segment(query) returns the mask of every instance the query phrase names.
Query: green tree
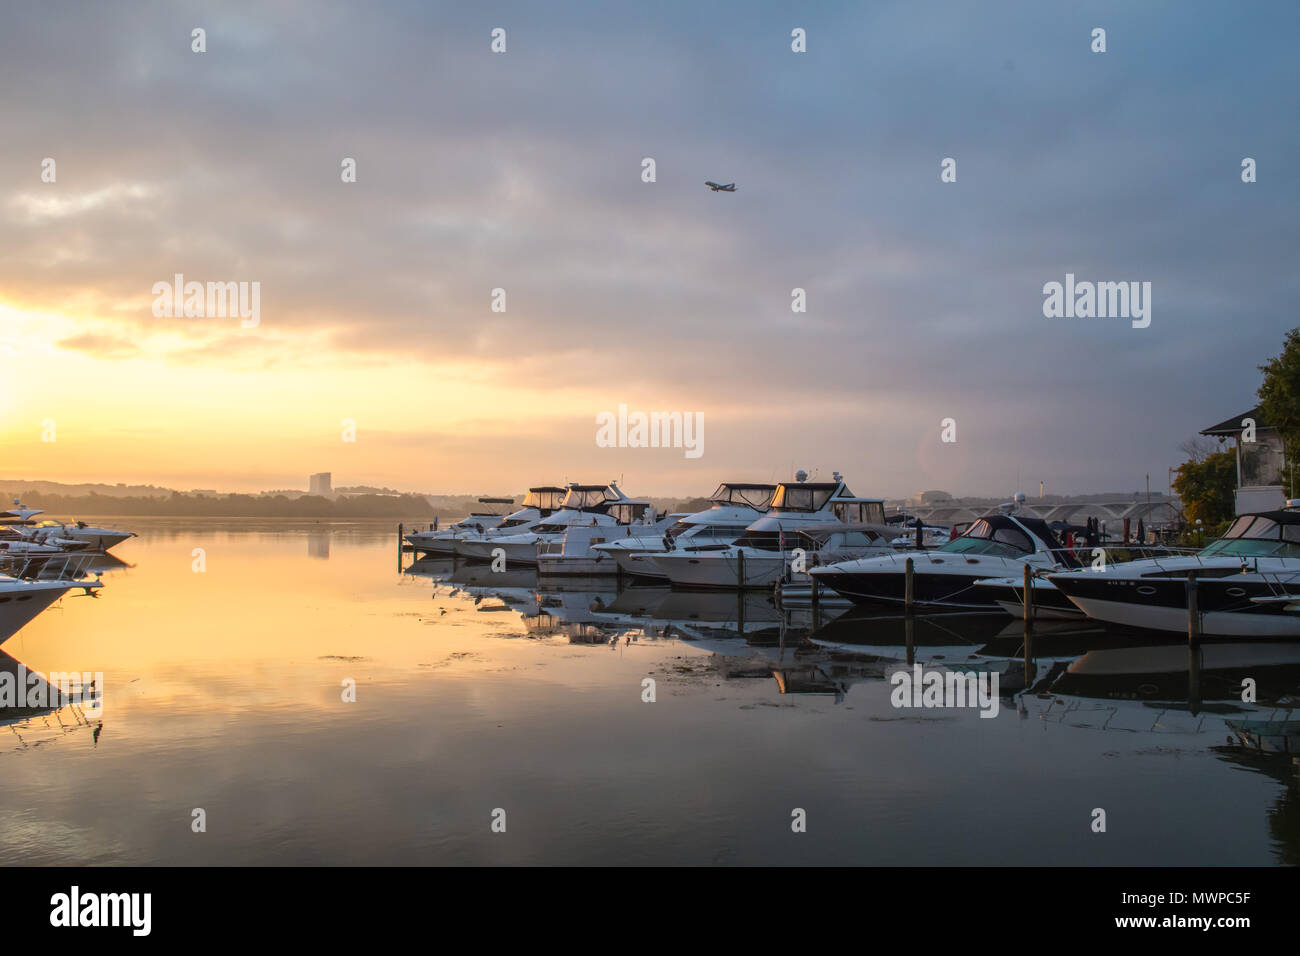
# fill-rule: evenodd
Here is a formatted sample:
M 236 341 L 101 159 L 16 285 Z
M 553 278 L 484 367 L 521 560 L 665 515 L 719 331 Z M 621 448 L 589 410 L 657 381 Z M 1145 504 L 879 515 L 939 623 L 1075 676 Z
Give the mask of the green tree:
M 1236 455 L 1230 450 L 1210 454 L 1200 461 L 1187 461 L 1179 467 L 1172 487 L 1182 500 L 1184 513 L 1188 521 L 1201 520 L 1207 532 L 1233 518 L 1235 510 L 1234 492 L 1236 485 Z
M 1258 391 L 1260 419 L 1278 430 L 1284 441 L 1287 463 L 1293 463 L 1295 453 L 1300 450 L 1300 327 L 1287 333 L 1282 353 L 1258 368 L 1265 375 Z

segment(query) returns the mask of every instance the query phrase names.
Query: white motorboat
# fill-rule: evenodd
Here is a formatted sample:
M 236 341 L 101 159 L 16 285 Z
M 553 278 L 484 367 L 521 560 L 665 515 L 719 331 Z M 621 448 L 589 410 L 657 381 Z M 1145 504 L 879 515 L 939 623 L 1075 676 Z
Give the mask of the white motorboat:
M 1045 521 L 1014 513 L 1025 498 L 1021 494 L 1000 513 L 987 515 L 972 524 L 961 536 L 934 550 L 871 557 L 814 568 L 810 573 L 820 583 L 860 605 L 904 605 L 906 560 L 913 560 L 913 597 L 915 606 L 972 609 L 998 609 L 997 592 L 991 587 L 976 587 L 977 580 L 1022 576 L 1024 564 L 1046 569 L 1079 566 L 1072 553 L 1065 551 Z
M 750 525 L 743 534 L 729 544 L 679 548 L 652 556 L 660 573 L 676 586 L 694 588 L 770 588 L 788 575 L 801 555 L 810 567 L 817 561 L 808 559 L 809 549 L 844 554 L 844 548 L 854 548 L 853 554 L 893 553 L 891 531 L 884 523 L 884 499 L 855 497 L 837 472 L 831 482 L 809 482 L 801 471 L 795 481 L 778 483 L 769 511 Z
M 638 519 L 650 505 L 644 502 L 632 502 L 618 488 L 615 481 L 605 485 L 571 483 L 567 486 L 559 509 L 538 521 L 525 523 L 525 529 L 517 531 L 502 524 L 496 531 L 457 540 L 455 553 L 459 556 L 482 561 L 491 561 L 503 557 L 508 568 L 520 565 L 536 566 L 541 546 L 561 539 L 570 526 L 603 527 L 611 530 Z M 634 507 L 612 511 L 614 507 L 625 503 Z
M 503 508 L 514 504 L 514 498 L 480 497 L 478 503 L 490 506 L 490 510 L 476 511 L 462 519 L 444 528 L 431 528 L 425 531 L 406 534 L 405 539 L 416 552 L 454 554 L 454 538 L 464 534 L 481 534 L 498 527 L 511 516 Z M 535 507 L 526 497 L 523 508 Z M 529 495 L 534 496 L 531 488 Z
M 1239 515 L 1223 537 L 1195 554 L 1152 558 L 1111 565 L 1105 569 L 1064 571 L 1050 575 L 1049 580 L 1091 619 L 1121 626 L 1181 633 L 1188 631 L 1188 573 L 1196 572 L 1200 628 L 1203 636 L 1300 638 L 1300 509 L 1289 507 L 1283 510 Z
M 79 581 L 66 578 L 31 580 L 0 574 L 0 642 L 6 640 L 70 590 L 83 587 L 88 592 L 103 585 L 98 581 Z
M 724 545 L 730 544 L 769 509 L 777 485 L 751 483 L 723 482 L 710 497 L 711 507 L 702 511 L 682 516 L 658 538 L 643 536 L 609 541 L 594 546 L 595 550 L 609 553 L 616 561 L 621 572 L 640 577 L 666 579 L 653 560 L 656 555 L 679 548 Z
M 618 573 L 616 557 L 602 547 L 607 543 L 615 542 L 631 548 L 661 546 L 666 533 L 686 515 L 674 514 L 657 517 L 655 508 L 647 502 L 626 500 L 611 505 L 608 513 L 618 521 L 616 526 L 593 524 L 569 524 L 559 539 L 538 544 L 537 567 L 539 575 L 566 575 L 597 576 Z
M 527 532 L 559 510 L 561 502 L 567 493 L 567 488 L 555 486 L 537 486 L 529 489 L 518 509 L 508 515 L 498 524 L 481 532 L 474 530 L 458 530 L 439 548 L 446 548 L 439 553 L 448 553 L 461 558 L 477 557 L 463 548 L 464 544 L 502 536 L 521 534 Z
M 57 521 L 43 521 L 31 529 L 31 539 L 39 543 L 53 544 L 67 550 L 82 548 L 105 551 L 136 535 L 132 532 L 89 526 L 83 521 L 77 521 L 71 524 Z

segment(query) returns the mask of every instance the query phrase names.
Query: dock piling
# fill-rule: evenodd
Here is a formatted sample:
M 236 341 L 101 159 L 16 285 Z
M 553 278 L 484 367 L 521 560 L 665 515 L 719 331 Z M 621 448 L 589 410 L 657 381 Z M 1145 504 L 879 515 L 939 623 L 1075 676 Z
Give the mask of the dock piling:
M 1026 563 L 1023 572 L 1024 654 L 1023 662 L 1025 687 L 1031 687 L 1036 676 L 1036 669 L 1033 656 L 1033 625 L 1034 609 L 1032 579 L 1032 570 Z
M 1199 610 L 1199 586 L 1196 570 L 1191 570 L 1188 574 L 1186 585 L 1188 618 L 1188 636 L 1189 646 L 1199 646 L 1201 639 L 1201 620 Z

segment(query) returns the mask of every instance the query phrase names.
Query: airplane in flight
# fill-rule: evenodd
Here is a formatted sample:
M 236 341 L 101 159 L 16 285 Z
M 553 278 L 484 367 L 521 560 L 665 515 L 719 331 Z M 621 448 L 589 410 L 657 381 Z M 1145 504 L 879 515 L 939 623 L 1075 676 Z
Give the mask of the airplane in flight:
M 705 184 L 714 192 L 722 191 L 729 192 L 736 192 L 736 185 L 734 182 L 729 184 L 719 184 L 708 180 Z

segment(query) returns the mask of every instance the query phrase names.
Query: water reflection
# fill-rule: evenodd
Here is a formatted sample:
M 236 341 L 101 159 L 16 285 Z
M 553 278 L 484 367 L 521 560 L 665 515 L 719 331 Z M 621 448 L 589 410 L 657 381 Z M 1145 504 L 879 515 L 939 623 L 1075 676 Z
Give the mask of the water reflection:
M 532 572 L 427 560 L 394 567 L 397 529 L 385 523 L 147 521 L 107 564 L 98 598 L 67 595 L 4 643 L 0 668 L 105 674 L 102 716 L 62 701 L 1 713 L 0 862 L 187 864 L 655 863 L 1254 864 L 1300 859 L 1292 713 L 1300 681 L 1291 645 L 1205 645 L 1194 655 L 1175 641 L 1109 634 L 1078 624 L 1039 626 L 1027 647 L 1022 624 L 1000 615 L 873 616 L 829 603 L 783 606 L 768 593 L 688 593 L 598 579 L 553 585 Z M 964 711 L 895 708 L 891 679 L 916 664 L 998 675 L 1002 706 L 992 720 Z M 1101 804 L 1128 819 L 1124 839 L 1094 839 L 1075 811 Z M 221 840 L 179 840 L 196 805 L 220 808 Z M 484 810 L 510 800 L 512 841 L 484 841 Z M 805 839 L 789 840 L 789 807 L 818 814 Z M 340 700 L 344 680 L 356 681 L 357 703 Z M 319 537 L 329 538 L 329 560 L 312 557 Z M 206 572 L 194 571 L 193 548 L 206 549 Z M 642 698 L 647 677 L 658 689 L 653 707 Z M 1239 682 L 1250 678 L 1256 697 L 1243 701 Z
M 1219 759 L 1272 778 L 1284 788 L 1267 812 L 1279 862 L 1300 860 L 1300 721 L 1292 711 L 1300 700 L 1300 645 L 1274 642 L 1207 643 L 1193 649 L 1163 634 L 1115 633 L 1083 619 L 1037 620 L 1027 642 L 1024 622 L 999 613 L 899 614 L 827 602 L 783 607 L 777 596 L 763 592 L 683 591 L 604 578 L 555 584 L 528 570 L 494 574 L 488 566 L 425 558 L 406 570 L 480 602 L 496 597 L 498 610 L 517 610 L 529 636 L 566 637 L 569 643 L 593 645 L 672 640 L 727 658 L 715 673 L 725 683 L 770 682 L 781 696 L 825 697 L 844 705 L 857 685 L 888 682 L 900 668 L 915 665 L 998 675 L 1007 720 L 1036 720 L 1046 727 L 1150 737 L 1157 747 L 1195 746 Z

